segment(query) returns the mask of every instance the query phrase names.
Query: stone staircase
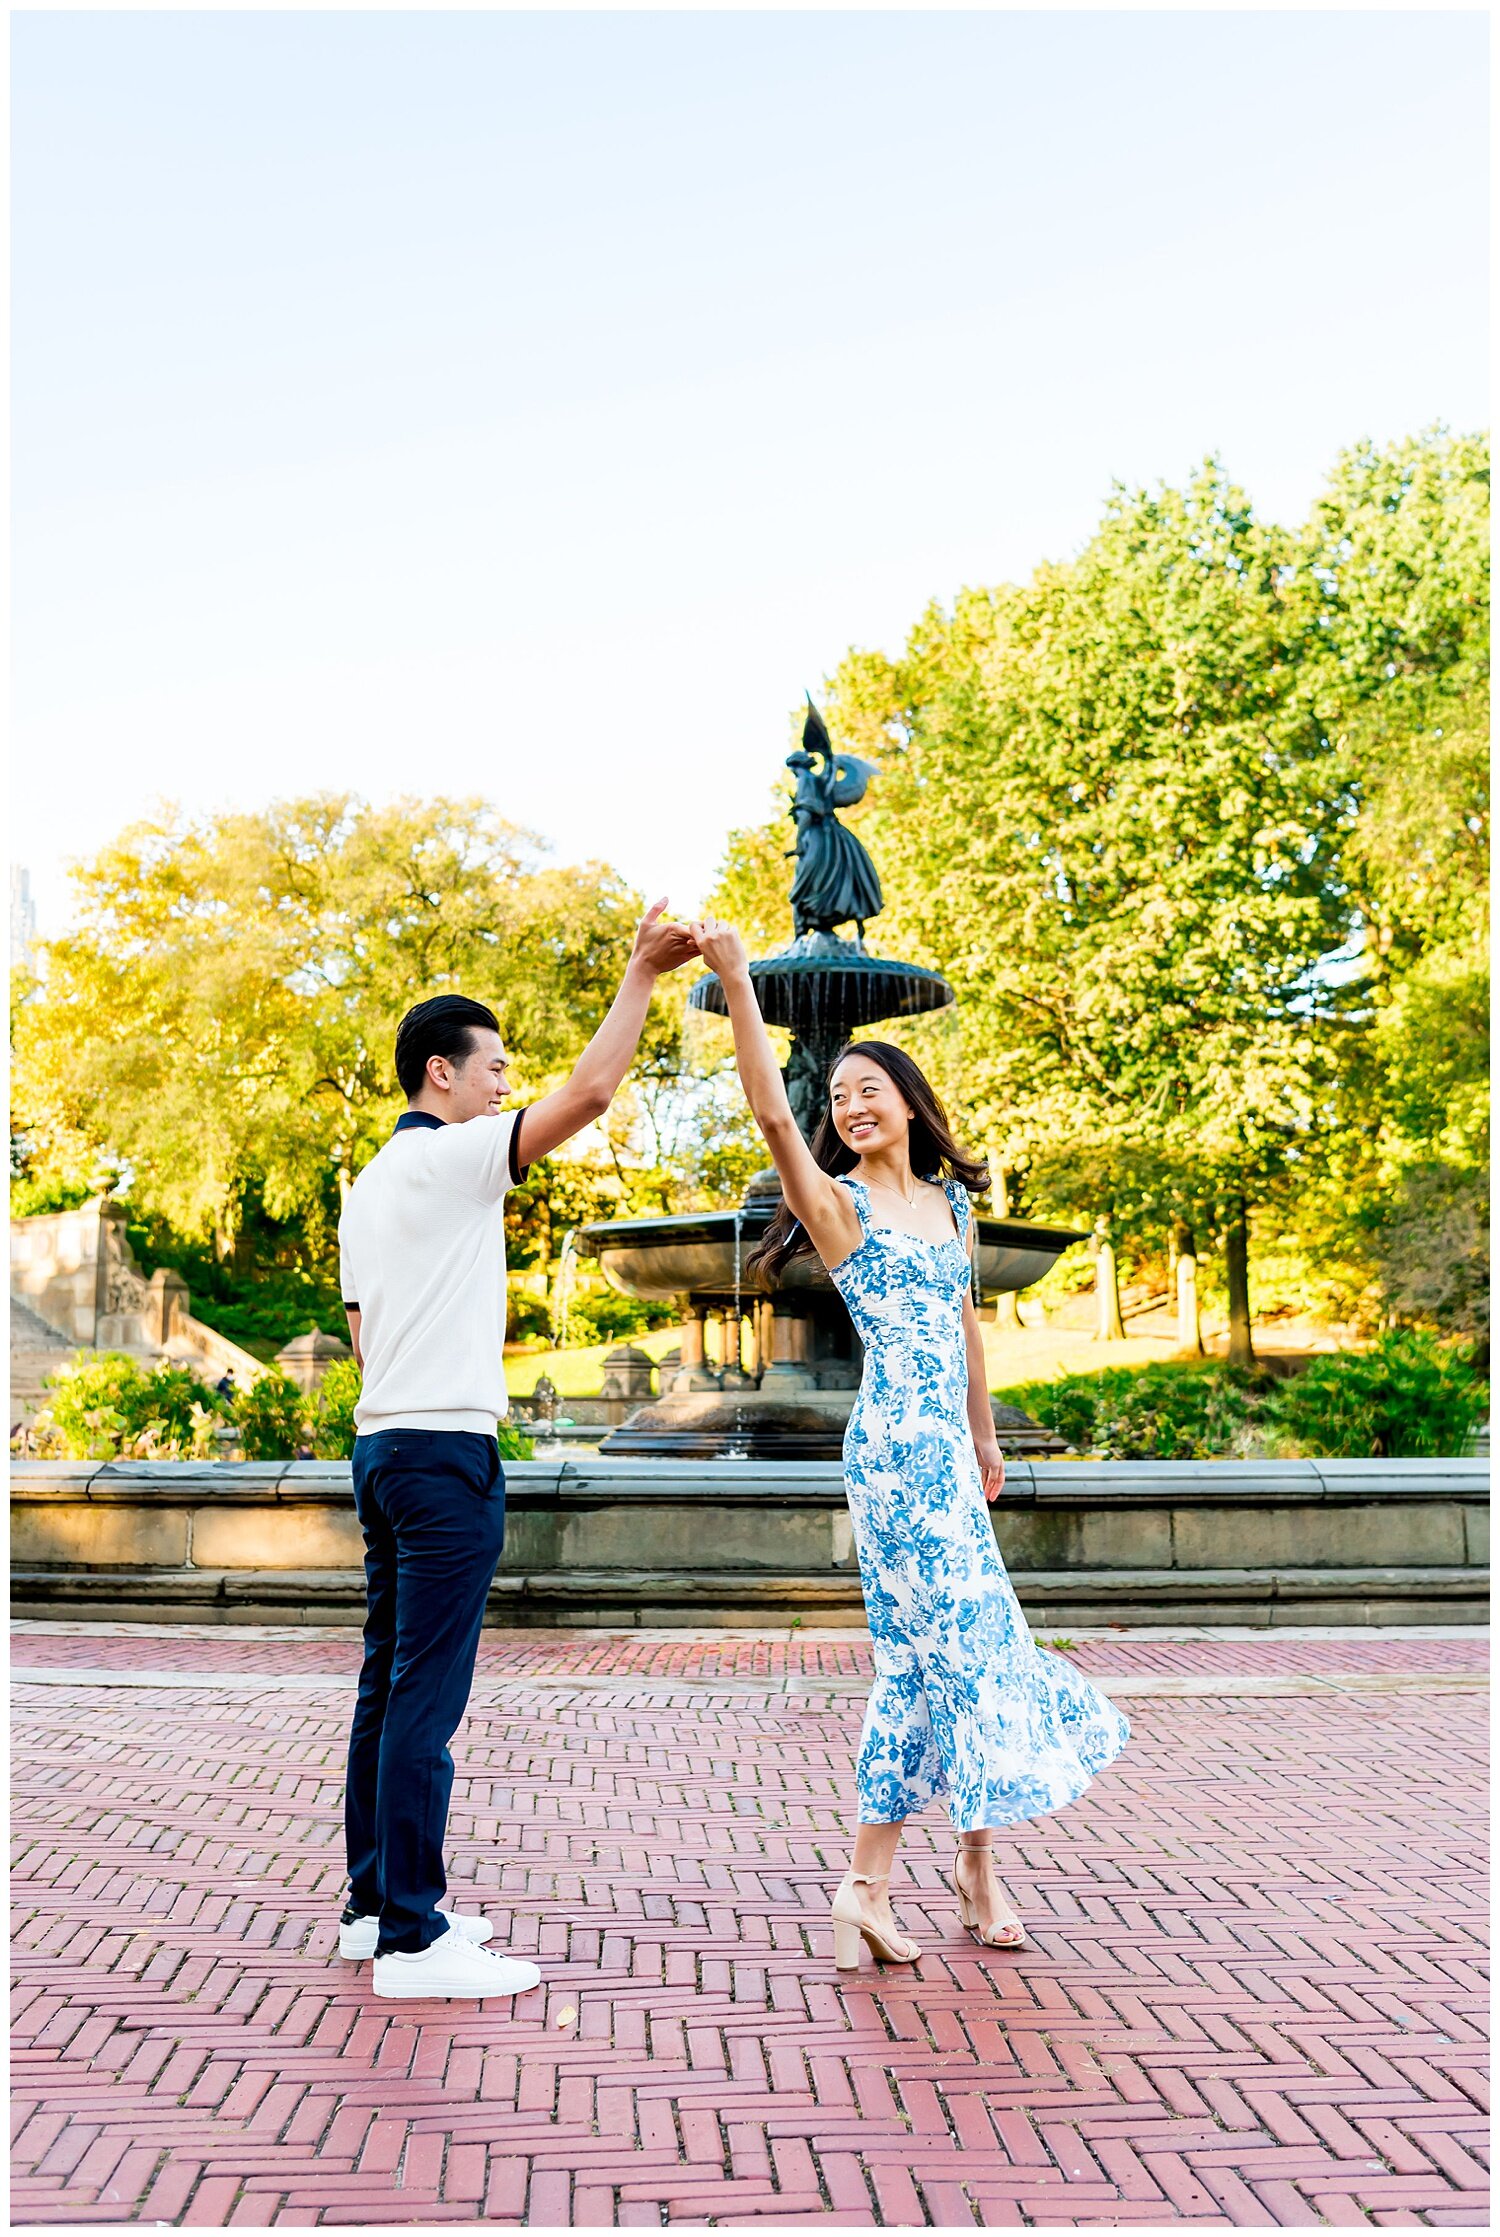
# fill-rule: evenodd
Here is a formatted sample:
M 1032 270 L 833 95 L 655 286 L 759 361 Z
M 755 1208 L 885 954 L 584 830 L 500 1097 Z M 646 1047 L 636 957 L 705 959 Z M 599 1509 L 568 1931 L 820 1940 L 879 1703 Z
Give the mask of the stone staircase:
M 31 1422 L 46 1398 L 46 1377 L 62 1366 L 78 1347 L 22 1299 L 10 1296 L 10 1433 Z

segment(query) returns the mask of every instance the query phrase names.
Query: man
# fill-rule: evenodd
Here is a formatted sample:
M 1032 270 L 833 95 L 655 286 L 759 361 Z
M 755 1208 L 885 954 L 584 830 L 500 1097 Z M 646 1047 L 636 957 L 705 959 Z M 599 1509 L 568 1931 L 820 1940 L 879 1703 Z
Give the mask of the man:
M 365 1542 L 368 1597 L 365 1650 L 349 1745 L 345 1810 L 351 1896 L 339 1930 L 342 1956 L 372 1957 L 378 1997 L 508 1997 L 539 1983 L 536 1966 L 483 1949 L 493 1932 L 487 1919 L 445 1912 L 443 1847 L 454 1766 L 447 1747 L 468 1702 L 482 1618 L 504 1535 L 504 1482 L 496 1442 L 497 1419 L 507 1411 L 502 1362 L 505 1318 L 504 1197 L 528 1166 L 603 1115 L 634 1058 L 657 976 L 697 953 L 689 931 L 663 918 L 664 900 L 645 915 L 615 1002 L 564 1086 L 520 1113 L 501 1113 L 509 1061 L 492 1011 L 460 995 L 440 995 L 410 1010 L 397 1030 L 396 1072 L 409 1104 L 392 1137 L 356 1178 L 339 1224 L 342 1290 L 364 1386 L 355 1412 L 354 1493 Z

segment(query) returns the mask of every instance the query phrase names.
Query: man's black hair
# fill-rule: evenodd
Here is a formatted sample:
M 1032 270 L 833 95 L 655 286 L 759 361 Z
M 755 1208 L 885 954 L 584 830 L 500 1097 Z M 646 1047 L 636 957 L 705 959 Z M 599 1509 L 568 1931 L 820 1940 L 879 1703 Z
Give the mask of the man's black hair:
M 409 1010 L 399 1024 L 395 1044 L 395 1067 L 400 1085 L 409 1101 L 420 1093 L 425 1083 L 427 1062 L 435 1054 L 461 1065 L 473 1051 L 473 1029 L 484 1028 L 499 1032 L 498 1018 L 486 1005 L 460 995 L 446 994 L 430 998 Z

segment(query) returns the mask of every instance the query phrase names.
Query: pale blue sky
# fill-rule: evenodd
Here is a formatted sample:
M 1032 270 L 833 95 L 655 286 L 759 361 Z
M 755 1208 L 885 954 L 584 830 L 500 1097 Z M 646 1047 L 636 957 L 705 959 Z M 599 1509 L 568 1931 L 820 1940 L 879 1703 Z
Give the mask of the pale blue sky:
M 1300 516 L 1341 446 L 1485 417 L 1486 22 L 1479 13 L 26 15 L 13 18 L 14 853 L 30 866 L 45 933 L 66 916 L 64 865 L 164 796 L 201 808 L 314 789 L 482 793 L 572 859 L 598 854 L 683 908 L 701 899 L 729 826 L 761 815 L 794 705 L 854 642 L 896 649 L 925 602 L 1073 551 L 1097 520 L 1111 483 L 1180 479 L 1215 449 L 1265 513 Z

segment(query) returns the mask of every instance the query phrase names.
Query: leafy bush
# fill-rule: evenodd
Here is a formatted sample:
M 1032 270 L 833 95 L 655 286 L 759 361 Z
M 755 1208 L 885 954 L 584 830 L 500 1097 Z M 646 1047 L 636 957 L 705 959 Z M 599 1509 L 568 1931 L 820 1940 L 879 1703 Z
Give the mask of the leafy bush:
M 1458 1455 L 1488 1407 L 1487 1386 L 1464 1351 L 1426 1336 L 1396 1332 L 1365 1350 L 1311 1356 L 1291 1374 L 1238 1369 L 1221 1362 L 1155 1362 L 1140 1368 L 1113 1367 L 1015 1386 L 995 1394 L 1004 1402 L 1021 1406 L 1081 1452 L 1110 1459 L 1199 1459 L 1219 1457 L 1404 1457 Z
M 80 1353 L 65 1367 L 47 1378 L 53 1398 L 37 1419 L 35 1441 L 40 1448 L 56 1443 L 67 1456 L 83 1458 L 213 1458 L 222 1417 L 216 1392 L 189 1369 L 163 1360 L 149 1370 L 128 1353 L 110 1352 L 96 1354 Z
M 332 1362 L 318 1387 L 311 1415 L 311 1438 L 314 1455 L 321 1459 L 347 1458 L 352 1452 L 355 1436 L 354 1410 L 362 1385 L 361 1371 L 357 1363 L 351 1358 Z
M 1154 1362 L 1140 1368 L 1119 1367 L 1063 1375 L 1048 1383 L 1030 1383 L 999 1393 L 1003 1401 L 1020 1405 L 1082 1452 L 1109 1459 L 1197 1459 L 1242 1451 L 1270 1376 L 1208 1363 Z
M 239 1429 L 241 1446 L 246 1459 L 292 1459 L 307 1440 L 309 1429 L 307 1397 L 289 1377 L 271 1370 L 257 1377 L 246 1390 L 237 1391 L 232 1402 L 232 1416 Z
M 513 1343 L 536 1341 L 546 1344 L 550 1341 L 551 1309 L 549 1299 L 514 1283 L 509 1288 L 507 1301 L 506 1340 Z
M 573 1289 L 568 1302 L 567 1348 L 571 1350 L 626 1341 L 661 1327 L 675 1325 L 681 1318 L 680 1304 L 672 1300 L 647 1300 L 625 1296 L 596 1277 L 584 1274 Z M 552 1349 L 554 1300 L 513 1282 L 508 1294 L 506 1342 Z
M 13 1171 L 10 1183 L 10 1217 L 17 1218 L 35 1216 L 80 1208 L 100 1192 L 97 1183 L 77 1182 Z
M 1386 1335 L 1367 1350 L 1313 1356 L 1301 1373 L 1270 1391 L 1263 1412 L 1271 1438 L 1290 1453 L 1335 1457 L 1441 1457 L 1461 1454 L 1468 1437 L 1487 1412 L 1488 1388 L 1462 1349 L 1422 1334 L 1402 1331 Z
M 337 1284 L 336 1260 L 304 1263 L 306 1248 L 297 1223 L 271 1222 L 256 1201 L 243 1206 L 246 1222 L 241 1249 L 232 1260 L 220 1261 L 210 1243 L 186 1240 L 160 1218 L 146 1213 L 132 1220 L 126 1232 L 140 1263 L 151 1268 L 166 1266 L 182 1274 L 188 1285 L 194 1315 L 263 1362 L 271 1362 L 281 1346 L 312 1324 L 343 1339 L 348 1331 Z
M 568 1308 L 568 1347 L 623 1341 L 663 1326 L 674 1325 L 681 1319 L 681 1306 L 672 1300 L 651 1300 L 631 1298 L 602 1284 L 575 1294 Z
M 319 1459 L 344 1459 L 352 1454 L 356 1433 L 354 1410 L 363 1384 L 360 1369 L 352 1359 L 335 1361 L 325 1373 L 317 1392 L 310 1423 L 312 1450 Z M 533 1451 L 531 1437 L 515 1425 L 502 1421 L 499 1426 L 499 1448 L 502 1459 L 530 1459 Z

